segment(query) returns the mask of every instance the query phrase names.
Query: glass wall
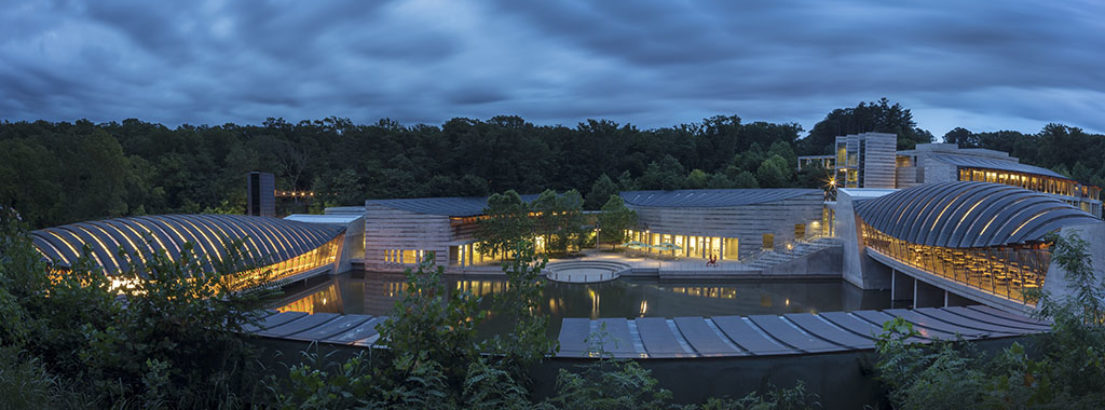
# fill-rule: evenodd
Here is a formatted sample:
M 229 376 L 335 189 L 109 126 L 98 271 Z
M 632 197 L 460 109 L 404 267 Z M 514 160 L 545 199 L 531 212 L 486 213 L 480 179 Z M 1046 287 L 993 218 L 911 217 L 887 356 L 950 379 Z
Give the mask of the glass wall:
M 461 254 L 454 257 L 450 255 L 450 260 L 461 266 L 467 266 L 495 264 L 500 262 L 500 258 L 491 255 L 490 253 L 480 252 L 478 244 L 473 242 L 456 247 Z M 512 257 L 512 253 L 508 252 L 503 258 L 508 259 Z
M 385 262 L 397 264 L 419 264 L 425 255 L 425 250 L 400 249 L 384 249 L 384 258 Z
M 270 281 L 278 281 L 305 272 L 334 263 L 341 250 L 345 234 L 341 234 L 317 248 L 287 260 L 266 266 L 258 269 L 250 270 L 237 274 L 231 280 L 231 287 L 237 289 L 243 288 L 252 282 L 260 272 L 271 271 Z
M 679 248 L 671 251 L 664 251 L 648 248 L 637 249 L 641 253 L 678 257 L 707 259 L 714 256 L 721 260 L 739 260 L 739 238 L 726 237 L 687 235 L 627 230 L 627 236 L 630 241 L 635 241 L 654 246 L 669 242 Z
M 986 292 L 1034 306 L 1036 302 L 1025 297 L 1025 291 L 1042 288 L 1050 261 L 1049 243 L 1038 243 L 1025 245 L 979 248 L 946 248 L 914 244 L 892 237 L 861 222 L 862 236 L 866 246 L 896 260 L 925 271 Z
M 1030 174 L 975 168 L 959 168 L 959 181 L 976 181 L 996 183 L 1020 187 L 1025 189 L 1052 194 L 1098 199 L 1100 195 L 1100 188 L 1083 185 L 1071 180 Z

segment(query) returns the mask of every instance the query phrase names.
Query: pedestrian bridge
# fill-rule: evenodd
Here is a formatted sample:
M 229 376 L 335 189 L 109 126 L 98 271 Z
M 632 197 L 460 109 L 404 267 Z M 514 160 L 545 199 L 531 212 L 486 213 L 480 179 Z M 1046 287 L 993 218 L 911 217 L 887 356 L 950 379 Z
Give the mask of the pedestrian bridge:
M 845 254 L 845 276 L 861 271 L 860 278 L 853 277 L 851 281 L 869 287 L 890 286 L 894 300 L 914 300 L 914 306 L 944 306 L 968 303 L 967 298 L 1005 311 L 1026 312 L 1035 310 L 1037 294 L 1042 290 L 1058 297 L 1066 292 L 1062 271 L 1052 263 L 1053 233 L 1077 232 L 1088 238 L 1102 231 L 1102 221 L 1083 211 L 1046 194 L 1007 185 L 981 182 L 949 182 L 928 184 L 902 190 L 871 199 L 858 198 L 854 204 L 855 232 L 845 235 L 851 242 L 844 247 L 855 250 Z M 886 267 L 887 273 L 863 261 L 863 254 Z M 849 219 L 847 211 L 839 217 Z

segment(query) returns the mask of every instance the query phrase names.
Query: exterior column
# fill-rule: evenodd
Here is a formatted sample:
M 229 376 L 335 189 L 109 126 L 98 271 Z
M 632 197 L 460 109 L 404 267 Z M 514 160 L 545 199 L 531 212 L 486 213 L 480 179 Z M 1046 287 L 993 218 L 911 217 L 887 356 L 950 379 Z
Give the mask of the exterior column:
M 945 293 L 943 289 L 933 286 L 915 279 L 914 282 L 914 308 L 933 307 L 943 307 L 945 303 Z
M 914 278 L 892 269 L 891 276 L 891 301 L 905 301 L 914 300 Z

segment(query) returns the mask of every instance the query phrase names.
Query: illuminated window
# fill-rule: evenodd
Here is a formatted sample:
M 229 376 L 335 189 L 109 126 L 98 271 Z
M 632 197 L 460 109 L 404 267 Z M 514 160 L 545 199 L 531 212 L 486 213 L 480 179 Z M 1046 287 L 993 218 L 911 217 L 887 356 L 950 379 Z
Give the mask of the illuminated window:
M 775 248 L 774 239 L 774 235 L 769 233 L 767 234 L 763 234 L 762 237 L 763 249 L 767 250 L 771 250 Z
M 724 252 L 723 259 L 728 260 L 739 260 L 739 242 L 737 238 L 724 238 Z

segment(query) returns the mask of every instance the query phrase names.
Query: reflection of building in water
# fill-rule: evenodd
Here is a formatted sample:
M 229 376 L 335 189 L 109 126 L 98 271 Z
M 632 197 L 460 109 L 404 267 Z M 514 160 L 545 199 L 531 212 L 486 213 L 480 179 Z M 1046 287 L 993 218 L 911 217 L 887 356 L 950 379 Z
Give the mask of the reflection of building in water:
M 460 291 L 466 291 L 476 296 L 494 295 L 494 294 L 503 292 L 509 289 L 509 283 L 501 280 L 462 280 L 457 282 L 455 288 Z
M 736 299 L 736 289 L 729 287 L 671 287 L 671 292 L 693 296 L 702 297 L 726 299 Z
M 595 289 L 588 288 L 588 294 L 592 304 L 591 315 L 590 314 L 591 319 L 599 319 L 601 295 L 593 290 Z
M 290 311 L 312 313 L 344 313 L 340 290 L 337 281 L 331 281 L 319 290 L 312 292 L 308 295 L 276 308 L 280 312 L 286 312 Z
M 405 284 L 405 278 L 400 275 L 375 275 L 370 278 L 367 274 L 364 280 L 364 306 L 366 314 L 377 315 L 382 315 L 387 314 L 392 311 L 396 302 L 401 300 Z

